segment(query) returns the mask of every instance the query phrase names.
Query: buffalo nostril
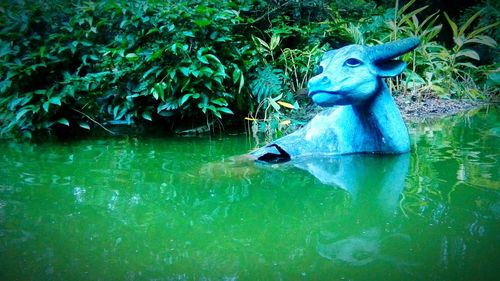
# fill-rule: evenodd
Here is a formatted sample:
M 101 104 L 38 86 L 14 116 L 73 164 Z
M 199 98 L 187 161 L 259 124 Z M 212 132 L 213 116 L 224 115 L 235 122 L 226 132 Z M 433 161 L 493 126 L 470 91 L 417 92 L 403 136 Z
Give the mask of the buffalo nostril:
M 325 76 L 321 78 L 320 83 L 322 84 L 326 84 L 330 82 L 329 78 Z

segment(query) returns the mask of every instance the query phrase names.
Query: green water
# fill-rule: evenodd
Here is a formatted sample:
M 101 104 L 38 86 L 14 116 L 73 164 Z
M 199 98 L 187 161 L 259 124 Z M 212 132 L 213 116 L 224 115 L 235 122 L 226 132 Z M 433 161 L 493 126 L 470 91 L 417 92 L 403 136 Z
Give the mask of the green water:
M 122 137 L 37 144 L 27 144 L 8 141 L 0 142 L 0 280 L 496 280 L 500 266 L 500 109 L 490 109 L 421 124 L 410 124 L 412 153 L 396 157 L 349 156 L 326 159 L 307 159 L 291 164 L 269 166 L 234 160 L 232 156 L 244 154 L 257 144 L 245 136 L 233 136 L 193 138 L 142 138 Z

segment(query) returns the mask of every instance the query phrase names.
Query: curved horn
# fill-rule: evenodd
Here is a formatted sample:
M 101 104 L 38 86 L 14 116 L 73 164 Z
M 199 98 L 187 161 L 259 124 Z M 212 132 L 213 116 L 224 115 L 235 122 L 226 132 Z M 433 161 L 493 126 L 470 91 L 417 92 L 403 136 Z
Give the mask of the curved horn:
M 393 59 L 416 48 L 419 45 L 420 41 L 418 37 L 413 37 L 404 39 L 395 41 L 380 45 L 372 46 L 374 47 L 369 47 L 369 53 L 372 60 L 376 62 L 379 61 L 383 61 Z

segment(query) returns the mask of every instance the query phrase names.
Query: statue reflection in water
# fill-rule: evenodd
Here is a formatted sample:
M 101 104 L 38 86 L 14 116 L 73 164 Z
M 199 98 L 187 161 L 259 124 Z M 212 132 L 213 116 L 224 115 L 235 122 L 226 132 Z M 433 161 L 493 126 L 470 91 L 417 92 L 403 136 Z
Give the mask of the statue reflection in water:
M 333 217 L 331 225 L 325 224 L 328 229 L 321 230 L 318 235 L 317 250 L 319 255 L 334 262 L 344 263 L 353 266 L 363 266 L 375 261 L 383 261 L 400 266 L 409 266 L 407 253 L 401 253 L 404 257 L 396 257 L 388 255 L 383 250 L 384 246 L 398 241 L 405 243 L 410 239 L 407 235 L 401 234 L 386 228 L 398 211 L 399 204 L 409 166 L 409 154 L 393 155 L 377 155 L 357 154 L 334 157 L 309 157 L 295 161 L 294 166 L 309 173 L 323 184 L 342 189 L 349 193 L 351 206 L 348 218 L 344 218 L 339 222 Z

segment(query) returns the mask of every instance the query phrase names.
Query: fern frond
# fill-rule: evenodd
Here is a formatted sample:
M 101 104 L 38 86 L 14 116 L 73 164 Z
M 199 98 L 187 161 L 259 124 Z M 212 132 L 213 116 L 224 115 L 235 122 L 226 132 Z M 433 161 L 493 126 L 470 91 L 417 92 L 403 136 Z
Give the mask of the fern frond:
M 273 69 L 270 65 L 256 71 L 255 77 L 250 84 L 251 90 L 253 95 L 259 103 L 268 97 L 272 97 L 280 93 L 282 89 L 283 79 L 283 71 L 279 69 Z

